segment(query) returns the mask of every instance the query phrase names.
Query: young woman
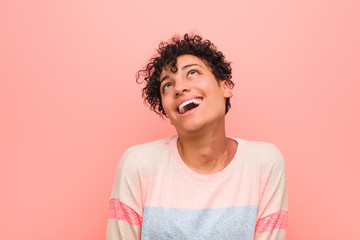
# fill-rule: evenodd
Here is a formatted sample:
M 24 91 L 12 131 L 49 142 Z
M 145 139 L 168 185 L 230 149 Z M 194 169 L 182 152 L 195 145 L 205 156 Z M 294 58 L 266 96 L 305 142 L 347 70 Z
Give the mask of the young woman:
M 230 107 L 231 90 L 234 84 L 231 80 L 231 68 L 224 56 L 211 42 L 196 35 L 191 37 L 185 34 L 183 38 L 175 37 L 168 43 L 161 43 L 158 50 L 158 56 L 154 57 L 144 70 L 138 71 L 138 79 L 144 78 L 146 85 L 143 89 L 143 96 L 155 112 L 168 118 L 177 131 L 177 135 L 164 139 L 132 147 L 125 152 L 119 163 L 110 200 L 110 209 L 107 233 L 107 240 L 131 239 L 164 240 L 172 239 L 205 240 L 251 240 L 284 240 L 288 214 L 284 160 L 278 148 L 271 143 L 250 141 L 239 138 L 228 137 L 225 132 L 225 116 Z

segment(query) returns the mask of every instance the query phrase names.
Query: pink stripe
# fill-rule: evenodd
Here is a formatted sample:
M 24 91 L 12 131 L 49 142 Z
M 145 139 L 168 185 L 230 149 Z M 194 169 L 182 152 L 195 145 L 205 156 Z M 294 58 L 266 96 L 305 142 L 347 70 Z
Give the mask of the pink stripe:
M 133 225 L 141 225 L 142 223 L 142 217 L 138 214 L 130 207 L 127 205 L 123 203 L 118 199 L 111 199 L 109 203 L 109 218 L 112 219 L 122 220 L 127 222 Z
M 277 212 L 267 216 L 259 220 L 258 221 L 256 225 L 255 232 L 257 233 L 270 232 L 274 229 L 286 229 L 287 224 L 288 220 L 288 211 L 284 210 L 281 210 Z

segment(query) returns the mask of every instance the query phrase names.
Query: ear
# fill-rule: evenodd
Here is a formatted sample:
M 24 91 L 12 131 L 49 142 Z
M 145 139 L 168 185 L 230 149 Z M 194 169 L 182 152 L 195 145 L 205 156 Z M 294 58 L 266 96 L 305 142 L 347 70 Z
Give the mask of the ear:
M 222 80 L 220 83 L 220 87 L 222 88 L 224 94 L 224 98 L 231 98 L 233 96 L 231 88 L 229 84 L 226 80 Z

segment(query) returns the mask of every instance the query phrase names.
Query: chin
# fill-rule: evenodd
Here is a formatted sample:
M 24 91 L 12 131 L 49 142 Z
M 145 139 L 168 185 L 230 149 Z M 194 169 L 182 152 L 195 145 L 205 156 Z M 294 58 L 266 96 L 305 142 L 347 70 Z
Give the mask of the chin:
M 197 123 L 191 122 L 192 123 L 187 123 L 180 125 L 182 126 L 176 127 L 177 132 L 180 133 L 190 134 L 195 133 L 199 131 L 204 128 L 204 123 L 198 122 Z

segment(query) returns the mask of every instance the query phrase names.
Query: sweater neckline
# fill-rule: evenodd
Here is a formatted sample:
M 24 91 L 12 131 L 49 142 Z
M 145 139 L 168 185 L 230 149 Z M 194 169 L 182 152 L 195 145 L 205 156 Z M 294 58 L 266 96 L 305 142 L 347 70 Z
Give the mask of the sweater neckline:
M 211 181 L 216 180 L 225 176 L 229 176 L 235 169 L 238 165 L 238 163 L 242 160 L 243 156 L 243 153 L 245 142 L 243 139 L 233 138 L 234 137 L 229 137 L 237 142 L 237 146 L 235 154 L 233 158 L 229 164 L 223 169 L 220 171 L 216 173 L 210 174 L 201 174 L 196 172 L 187 166 L 182 159 L 179 153 L 178 147 L 177 146 L 178 136 L 176 135 L 172 137 L 171 136 L 169 143 L 169 144 L 171 151 L 173 157 L 177 163 L 183 170 L 185 173 L 194 178 L 201 181 Z

